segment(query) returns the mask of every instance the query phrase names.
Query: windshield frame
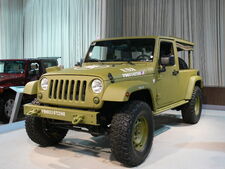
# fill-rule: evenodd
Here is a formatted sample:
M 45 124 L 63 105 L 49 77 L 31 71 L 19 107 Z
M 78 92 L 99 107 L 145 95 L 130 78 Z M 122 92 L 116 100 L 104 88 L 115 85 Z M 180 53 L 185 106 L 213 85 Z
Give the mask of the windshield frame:
M 83 59 L 83 63 L 121 63 L 128 62 L 141 63 L 150 62 L 150 63 L 154 61 L 155 56 L 155 52 L 156 42 L 157 42 L 155 38 L 129 38 L 125 39 L 125 38 L 123 39 L 115 39 L 103 40 L 93 41 L 90 46 L 84 58 Z M 148 60 L 135 60 L 131 59 L 123 60 L 122 59 L 124 56 L 121 55 L 121 60 L 96 60 L 98 59 L 91 61 L 86 59 L 90 56 L 90 54 L 93 50 L 97 42 L 98 43 L 112 41 L 130 41 L 126 44 L 128 44 L 129 52 L 132 52 L 131 47 L 129 46 L 131 46 L 129 42 L 134 41 L 136 40 L 150 40 L 153 42 L 149 42 L 153 44 L 152 46 L 148 46 L 152 48 L 151 53 L 152 51 L 152 53 L 150 57 L 152 58 Z M 133 57 L 132 55 L 131 57 Z

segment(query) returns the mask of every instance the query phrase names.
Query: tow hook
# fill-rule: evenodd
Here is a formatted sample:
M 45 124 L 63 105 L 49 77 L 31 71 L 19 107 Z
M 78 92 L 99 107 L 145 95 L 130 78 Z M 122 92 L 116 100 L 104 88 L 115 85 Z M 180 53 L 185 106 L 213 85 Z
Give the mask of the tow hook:
M 84 116 L 80 115 L 74 115 L 72 122 L 73 125 L 76 125 L 79 124 L 82 120 L 83 122 Z
M 36 109 L 32 109 L 32 110 L 26 113 L 26 115 L 38 115 L 40 112 L 40 110 Z

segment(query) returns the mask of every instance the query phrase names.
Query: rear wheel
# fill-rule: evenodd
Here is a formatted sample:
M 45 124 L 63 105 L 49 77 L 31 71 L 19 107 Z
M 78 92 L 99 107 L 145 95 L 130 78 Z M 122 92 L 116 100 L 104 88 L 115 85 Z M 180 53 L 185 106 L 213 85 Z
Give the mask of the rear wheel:
M 57 128 L 54 126 L 50 125 L 48 119 L 41 118 L 32 116 L 26 116 L 25 123 L 26 131 L 30 139 L 36 143 L 42 146 L 49 146 L 57 144 L 65 137 L 68 131 L 67 129 Z
M 114 115 L 111 123 L 110 136 L 110 141 L 112 152 L 117 160 L 124 164 L 128 166 L 137 166 L 145 160 L 148 155 L 152 145 L 154 128 L 153 119 L 151 109 L 147 103 L 140 101 L 132 101 L 123 107 L 121 111 Z
M 195 124 L 200 120 L 202 108 L 202 94 L 201 89 L 197 86 L 195 86 L 192 96 L 191 100 L 187 104 L 183 106 L 182 111 L 182 115 L 184 122 L 192 124 Z

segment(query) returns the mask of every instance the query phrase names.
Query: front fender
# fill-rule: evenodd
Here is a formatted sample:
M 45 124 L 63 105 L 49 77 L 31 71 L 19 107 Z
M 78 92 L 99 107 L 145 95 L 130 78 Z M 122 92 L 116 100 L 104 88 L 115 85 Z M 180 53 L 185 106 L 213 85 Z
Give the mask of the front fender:
M 187 90 L 185 99 L 191 99 L 192 94 L 195 86 L 196 82 L 200 81 L 201 83 L 200 82 L 200 87 L 203 88 L 203 84 L 202 77 L 198 76 L 192 76 L 189 81 L 188 87 Z
M 133 92 L 145 89 L 149 89 L 149 88 L 148 84 L 142 81 L 124 81 L 122 82 L 114 83 L 109 85 L 106 89 L 103 95 L 103 101 L 112 101 L 121 102 L 128 101 L 129 99 L 129 95 Z M 128 92 L 129 94 L 128 96 L 127 94 Z
M 25 86 L 24 90 L 24 94 L 32 95 L 37 94 L 38 80 L 34 81 L 32 81 L 27 83 Z

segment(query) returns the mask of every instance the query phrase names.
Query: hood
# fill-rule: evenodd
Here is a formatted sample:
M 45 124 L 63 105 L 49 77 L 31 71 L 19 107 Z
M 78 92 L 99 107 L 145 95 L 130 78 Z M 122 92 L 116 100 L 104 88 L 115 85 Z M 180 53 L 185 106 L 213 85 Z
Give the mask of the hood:
M 24 74 L 0 74 L 0 85 L 8 83 L 12 83 L 20 81 L 23 79 L 24 79 Z
M 114 79 L 116 79 L 126 77 L 131 77 L 144 75 L 153 73 L 154 69 L 153 68 L 153 63 L 148 63 L 150 62 L 146 63 L 141 63 L 135 64 L 137 63 L 131 64 L 100 64 L 84 65 L 81 67 L 75 66 L 77 67 L 67 69 L 63 69 L 59 71 L 51 72 L 44 75 L 60 75 L 64 74 L 71 75 L 90 76 L 96 76 L 101 78 L 104 80 L 109 80 L 109 78 L 108 76 L 110 72 Z

